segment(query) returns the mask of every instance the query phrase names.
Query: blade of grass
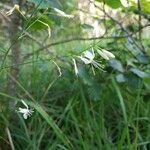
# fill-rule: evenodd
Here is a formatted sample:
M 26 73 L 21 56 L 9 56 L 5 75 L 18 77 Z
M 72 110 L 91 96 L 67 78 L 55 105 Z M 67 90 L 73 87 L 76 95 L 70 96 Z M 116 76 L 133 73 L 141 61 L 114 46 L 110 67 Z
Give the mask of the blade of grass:
M 123 113 L 123 117 L 126 124 L 128 123 L 127 118 L 127 116 L 125 104 L 120 90 L 114 78 L 112 78 L 112 83 L 116 91 L 118 97 L 120 101 L 120 105 Z
M 123 97 L 122 96 L 121 92 L 118 85 L 117 84 L 114 78 L 112 78 L 112 82 L 113 86 L 115 89 L 120 102 L 120 104 L 122 111 L 125 124 L 125 127 L 123 131 L 123 135 L 122 133 L 123 136 L 121 136 L 121 139 L 118 145 L 118 149 L 120 149 L 122 146 L 126 136 L 127 134 L 127 139 L 129 150 L 131 146 L 130 137 L 128 126 L 128 122 L 127 117 L 126 108 Z
M 68 138 L 64 135 L 62 131 L 57 125 L 54 121 L 46 112 L 47 111 L 44 111 L 42 107 L 38 104 L 36 103 L 30 102 L 30 104 L 29 105 L 35 108 L 41 115 L 45 120 L 53 129 L 56 134 L 62 141 L 67 147 L 68 145 L 68 148 L 71 148 L 72 147 L 70 142 Z
M 7 133 L 10 144 L 12 150 L 15 150 L 14 144 L 12 138 L 10 131 L 8 127 L 6 127 L 6 133 Z

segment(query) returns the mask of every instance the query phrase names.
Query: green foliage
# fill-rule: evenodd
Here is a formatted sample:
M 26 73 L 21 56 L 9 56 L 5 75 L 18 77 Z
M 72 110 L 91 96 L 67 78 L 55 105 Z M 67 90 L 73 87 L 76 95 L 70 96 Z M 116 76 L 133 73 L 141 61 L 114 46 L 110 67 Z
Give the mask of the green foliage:
M 142 11 L 149 14 L 150 12 L 150 3 L 146 0 L 141 0 L 140 3 L 141 3 Z
M 98 0 L 96 1 L 102 2 L 115 9 L 116 9 L 122 6 L 120 0 Z
M 132 68 L 129 70 L 138 76 L 142 78 L 146 78 L 150 77 L 150 74 L 142 71 L 136 68 Z
M 119 15 L 115 16 L 111 14 L 93 16 L 85 11 L 87 16 L 90 15 L 107 29 L 105 35 L 99 38 L 93 36 L 94 24 L 86 23 L 81 22 L 75 0 L 28 0 L 28 5 L 30 11 L 25 13 L 27 20 L 23 20 L 24 28 L 19 29 L 17 35 L 19 35 L 12 45 L 8 39 L 7 32 L 6 36 L 0 35 L 0 54 L 2 58 L 0 61 L 1 65 L 0 78 L 0 149 L 10 149 L 11 138 L 16 150 L 36 150 L 40 149 L 47 150 L 113 150 L 134 150 L 138 149 L 145 150 L 149 150 L 150 140 L 149 132 L 150 128 L 149 124 L 150 116 L 150 57 L 149 44 L 150 40 L 144 36 L 140 29 L 145 29 L 142 25 L 150 21 L 145 17 L 149 12 L 149 3 L 145 0 L 141 1 L 141 16 L 143 20 L 140 25 L 138 8 L 136 4 L 128 8 L 122 6 L 120 0 L 97 0 L 97 2 L 104 2 L 109 6 L 111 11 L 118 11 Z M 7 88 L 11 70 L 13 70 L 19 65 L 19 73 L 16 80 L 12 77 L 12 83 L 16 82 L 16 92 L 15 96 L 8 93 Z M 19 40 L 21 57 L 18 65 L 12 63 L 12 54 L 9 50 L 15 45 Z M 34 109 L 34 113 L 25 120 L 22 115 L 18 110 L 22 107 L 21 99 L 25 100 L 29 108 Z M 91 62 L 86 64 L 81 59 L 85 51 L 93 49 L 95 56 Z M 54 7 L 59 8 L 70 15 L 74 14 L 74 18 L 68 18 L 54 13 Z M 127 25 L 123 23 L 125 18 L 131 18 L 136 18 L 133 24 L 131 19 Z M 109 53 L 114 54 L 116 58 L 109 58 L 109 60 L 102 58 Z M 51 37 L 47 39 L 47 24 L 51 30 Z M 100 56 L 97 51 L 105 48 L 107 52 Z M 10 101 L 16 104 L 14 109 L 10 109 L 8 104 Z M 78 72 L 79 73 L 75 74 L 75 68 L 72 59 L 75 59 Z M 25 7 L 21 6 L 22 12 L 26 11 Z M 7 127 L 10 132 L 10 136 L 5 130 Z M 145 31 L 149 34 L 149 29 Z M 108 17 L 110 15 L 115 19 Z M 95 65 L 99 64 L 99 68 Z M 10 117 L 15 120 L 13 122 Z M 85 58 L 89 59 L 87 55 Z M 59 75 L 61 71 L 62 76 Z
M 121 62 L 117 60 L 110 60 L 109 63 L 110 66 L 116 70 L 122 72 L 124 72 L 124 70 L 123 66 Z
M 48 29 L 46 28 L 48 27 L 43 24 L 44 23 L 45 23 L 51 27 L 54 25 L 54 22 L 51 20 L 46 16 L 42 16 L 42 18 L 41 16 L 38 20 L 37 17 L 31 19 L 30 24 L 28 27 L 30 30 L 35 30 Z M 43 23 L 39 22 L 42 21 Z

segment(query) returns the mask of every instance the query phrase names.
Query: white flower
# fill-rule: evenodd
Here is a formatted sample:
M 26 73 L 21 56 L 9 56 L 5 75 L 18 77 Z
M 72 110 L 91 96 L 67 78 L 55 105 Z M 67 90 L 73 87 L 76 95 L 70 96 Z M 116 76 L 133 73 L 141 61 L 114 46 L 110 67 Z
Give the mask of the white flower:
M 101 71 L 105 71 L 103 70 L 104 66 L 94 60 L 95 56 L 94 50 L 93 49 L 91 50 L 86 51 L 83 53 L 84 54 L 79 57 L 87 66 L 87 64 L 91 64 L 94 75 L 95 75 L 94 67 L 100 69 Z
M 73 60 L 74 68 L 74 69 L 76 76 L 78 76 L 78 72 L 79 74 L 77 66 L 76 61 L 75 59 L 71 59 Z
M 21 101 L 26 108 L 23 108 L 19 107 L 19 111 L 17 111 L 23 114 L 23 118 L 26 119 L 27 119 L 28 115 L 29 116 L 34 112 L 33 109 L 29 109 L 28 105 L 22 100 Z
M 108 51 L 104 49 L 100 49 L 102 50 L 97 50 L 97 51 L 101 56 L 102 57 L 107 60 L 109 60 L 116 57 L 115 56 L 115 55 Z
M 93 62 L 95 56 L 95 52 L 94 54 L 93 48 L 92 51 L 86 51 L 83 53 L 84 54 L 80 56 L 80 58 L 85 64 L 89 64 Z

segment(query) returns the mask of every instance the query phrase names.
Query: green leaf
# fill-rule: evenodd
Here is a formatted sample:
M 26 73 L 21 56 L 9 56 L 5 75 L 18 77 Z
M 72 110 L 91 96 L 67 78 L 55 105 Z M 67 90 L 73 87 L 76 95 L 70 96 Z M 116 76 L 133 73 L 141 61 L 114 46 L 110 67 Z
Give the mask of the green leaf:
M 146 87 L 150 92 L 150 77 L 148 78 L 144 78 L 143 80 Z
M 124 75 L 122 74 L 118 74 L 116 77 L 117 82 L 121 83 L 126 82 L 126 79 Z
M 124 72 L 124 70 L 123 66 L 119 60 L 113 59 L 111 60 L 109 60 L 109 65 L 114 69 L 120 72 Z
M 122 6 L 120 0 L 98 0 L 96 1 L 102 2 L 106 4 L 112 8 L 116 9 Z
M 143 11 L 146 13 L 150 13 L 150 2 L 147 0 L 141 0 L 140 3 L 142 8 L 142 12 Z
M 141 53 L 142 54 L 138 54 L 136 57 L 140 63 L 147 64 L 149 64 L 150 62 L 150 58 L 147 56 Z
M 140 0 L 141 9 L 142 13 L 146 13 L 149 14 L 150 12 L 150 2 L 147 0 Z M 131 1 L 133 8 L 137 11 L 138 11 L 137 8 L 137 3 L 133 1 Z
M 46 26 L 37 20 L 37 18 L 32 18 L 30 24 L 29 23 L 30 28 L 29 26 L 30 29 L 34 29 L 38 30 L 45 29 L 48 27 Z M 50 27 L 54 25 L 54 22 L 47 17 L 48 16 L 43 15 L 39 20 L 49 25 Z
M 127 83 L 128 87 L 130 90 L 131 91 L 133 92 L 131 93 L 137 93 L 138 89 L 141 84 L 141 79 L 139 77 L 132 73 L 133 74 L 130 73 L 128 74 L 127 75 Z
M 141 78 L 146 78 L 150 77 L 150 74 L 142 71 L 136 68 L 131 68 L 130 71 L 134 73 L 136 75 Z

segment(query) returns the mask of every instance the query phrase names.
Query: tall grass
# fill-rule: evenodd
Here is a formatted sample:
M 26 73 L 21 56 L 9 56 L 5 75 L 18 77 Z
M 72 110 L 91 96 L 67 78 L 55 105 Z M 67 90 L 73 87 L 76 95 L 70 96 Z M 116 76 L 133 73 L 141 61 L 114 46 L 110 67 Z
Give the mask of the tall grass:
M 4 118 L 6 120 L 10 133 L 16 149 L 48 149 L 52 150 L 59 149 L 80 149 L 89 150 L 93 149 L 97 150 L 101 149 L 108 150 L 116 149 L 120 150 L 125 149 L 136 149 L 140 148 L 144 149 L 148 149 L 149 141 L 149 127 L 148 123 L 149 117 L 149 103 L 144 101 L 141 95 L 142 90 L 142 86 L 139 87 L 138 93 L 135 94 L 129 93 L 125 90 L 116 83 L 115 79 L 112 79 L 107 87 L 103 85 L 101 90 L 106 92 L 102 94 L 98 101 L 94 101 L 88 94 L 86 87 L 88 86 L 83 83 L 81 78 L 74 78 L 73 72 L 71 74 L 72 79 L 67 77 L 69 72 L 64 75 L 65 76 L 60 78 L 53 84 L 51 85 L 53 77 L 49 76 L 49 73 L 45 74 L 45 72 L 39 72 L 39 68 L 37 66 L 34 72 L 38 72 L 40 77 L 37 79 L 36 84 L 31 84 L 30 85 L 25 84 L 27 76 L 29 76 L 28 81 L 32 82 L 33 78 L 29 74 L 31 72 L 23 73 L 20 81 L 17 81 L 18 89 L 18 95 L 21 97 L 25 97 L 27 103 L 30 107 L 34 108 L 34 112 L 28 120 L 24 120 L 21 115 L 16 112 L 15 113 L 17 121 L 16 123 L 8 122 L 7 118 L 1 114 L 1 122 L 4 122 Z M 7 95 L 3 92 L 0 93 L 2 99 L 12 100 L 17 102 L 18 108 L 20 104 L 20 99 Z M 1 143 L 6 143 L 3 139 L 7 140 L 7 135 L 1 134 Z M 36 95 L 36 89 L 41 89 L 41 92 L 38 97 Z M 2 148 L 6 146 L 1 144 Z
M 133 76 L 137 81 L 136 88 L 131 86 L 131 81 L 123 83 L 118 83 L 115 78 L 115 75 L 119 73 L 108 66 L 107 62 L 101 62 L 106 64 L 106 72 L 97 71 L 95 76 L 91 73 L 90 68 L 77 61 L 80 73 L 78 77 L 74 75 L 73 63 L 72 65 L 71 58 L 75 55 L 80 55 L 82 51 L 87 50 L 91 45 L 89 44 L 97 45 L 103 47 L 107 46 L 107 41 L 97 40 L 93 42 L 72 42 L 51 47 L 51 51 L 54 55 L 49 55 L 43 51 L 37 52 L 38 46 L 31 41 L 27 44 L 22 44 L 23 56 L 28 52 L 32 52 L 34 54 L 28 59 L 20 64 L 20 72 L 18 82 L 11 77 L 17 85 L 17 96 L 14 97 L 7 95 L 5 89 L 7 82 L 6 76 L 9 74 L 10 62 L 9 58 L 3 57 L 6 59 L 2 61 L 2 68 L 0 76 L 0 90 L 1 88 L 0 97 L 0 150 L 10 149 L 12 143 L 16 150 L 98 150 L 149 150 L 150 148 L 150 98 L 145 96 L 145 90 L 143 81 L 137 77 Z M 34 113 L 26 120 L 16 111 L 21 105 L 21 99 L 24 99 L 29 106 L 34 109 Z M 8 101 L 13 101 L 17 104 L 15 110 L 9 110 L 7 105 L 4 104 Z M 62 70 L 62 76 L 58 78 L 58 70 L 51 60 L 56 60 L 59 66 Z M 15 121 L 9 119 L 10 114 L 14 116 Z M 61 59 L 57 61 L 57 56 L 61 57 Z M 122 57 L 125 57 L 124 54 L 118 54 Z M 111 41 L 115 45 L 117 41 Z M 8 55 L 10 48 L 5 54 Z M 6 128 L 8 132 L 5 131 Z

